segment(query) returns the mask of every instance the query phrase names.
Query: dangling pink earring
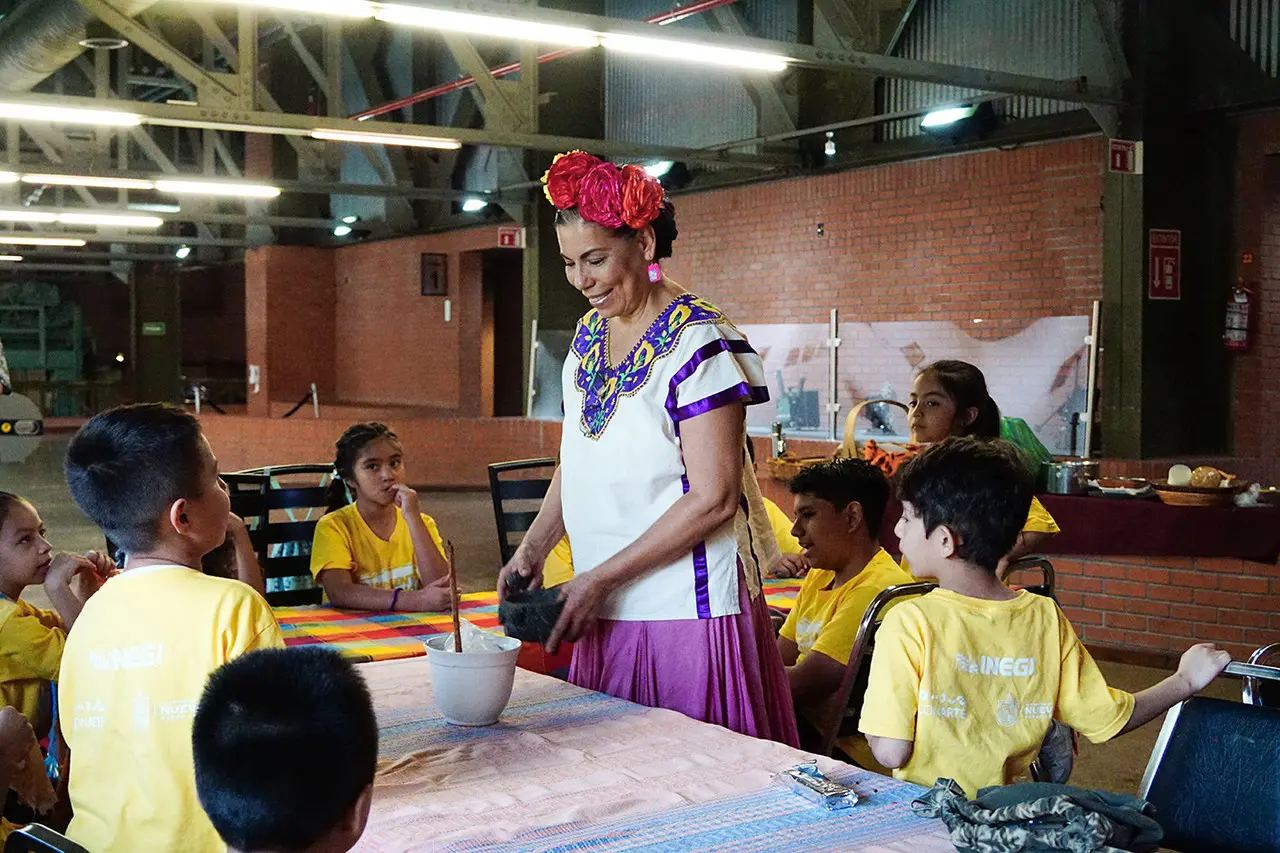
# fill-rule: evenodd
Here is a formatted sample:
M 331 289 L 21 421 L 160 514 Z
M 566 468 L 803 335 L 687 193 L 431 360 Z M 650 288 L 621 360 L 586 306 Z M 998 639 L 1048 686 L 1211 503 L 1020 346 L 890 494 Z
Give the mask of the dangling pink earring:
M 648 280 L 652 283 L 657 283 L 661 281 L 662 277 L 662 271 L 659 263 L 655 262 L 648 265 Z

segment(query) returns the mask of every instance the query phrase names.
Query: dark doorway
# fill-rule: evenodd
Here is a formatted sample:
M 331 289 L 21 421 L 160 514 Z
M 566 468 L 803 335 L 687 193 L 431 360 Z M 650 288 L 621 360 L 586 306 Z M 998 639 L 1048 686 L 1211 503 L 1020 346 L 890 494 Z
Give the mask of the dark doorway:
M 486 371 L 492 378 L 494 416 L 521 416 L 525 415 L 526 379 L 523 369 L 523 293 L 522 250 L 492 249 L 481 252 L 484 310 L 484 333 L 482 364 L 491 365 L 491 371 Z

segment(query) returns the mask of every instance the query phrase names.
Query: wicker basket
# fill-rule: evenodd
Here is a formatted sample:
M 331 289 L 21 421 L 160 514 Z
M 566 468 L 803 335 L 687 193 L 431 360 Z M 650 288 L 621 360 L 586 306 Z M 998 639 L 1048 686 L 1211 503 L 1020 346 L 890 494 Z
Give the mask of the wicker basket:
M 900 408 L 905 412 L 909 412 L 908 406 L 898 401 L 887 399 L 869 399 L 856 404 L 851 410 L 846 419 L 841 443 L 835 454 L 837 457 L 850 458 L 863 458 L 863 447 L 859 446 L 855 439 L 855 430 L 857 419 L 864 408 L 869 405 L 883 403 Z M 888 449 L 891 445 L 883 445 Z
M 796 457 L 785 455 L 781 457 L 767 459 L 765 465 L 768 475 L 773 479 L 783 481 L 789 481 L 806 468 L 822 462 L 829 461 L 830 457 Z
M 1161 501 L 1171 506 L 1229 506 L 1233 504 L 1235 496 L 1247 490 L 1249 483 L 1233 480 L 1230 485 L 1214 488 L 1186 486 L 1170 486 L 1166 480 L 1153 480 L 1151 484 Z

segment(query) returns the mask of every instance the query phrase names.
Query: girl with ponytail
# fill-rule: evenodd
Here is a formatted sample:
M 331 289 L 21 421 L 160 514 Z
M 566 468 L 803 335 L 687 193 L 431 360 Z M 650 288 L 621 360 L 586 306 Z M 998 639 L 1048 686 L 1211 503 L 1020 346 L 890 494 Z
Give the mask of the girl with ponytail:
M 917 374 L 908 403 L 911 443 L 919 445 L 935 443 L 951 436 L 974 436 L 989 440 L 1000 439 L 1001 421 L 999 408 L 988 392 L 985 376 L 976 366 L 959 360 L 941 360 L 928 365 Z M 1054 519 L 1037 499 L 1033 498 L 1027 521 L 1013 550 L 1005 557 L 1001 567 L 1032 552 L 1060 530 Z

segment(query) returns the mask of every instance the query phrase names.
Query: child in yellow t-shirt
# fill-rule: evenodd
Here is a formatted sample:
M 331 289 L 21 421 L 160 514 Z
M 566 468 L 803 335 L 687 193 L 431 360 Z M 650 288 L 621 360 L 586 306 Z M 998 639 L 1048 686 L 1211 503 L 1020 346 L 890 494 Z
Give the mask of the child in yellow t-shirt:
M 792 529 L 807 561 L 813 565 L 776 640 L 787 671 L 797 716 L 819 727 L 836 710 L 830 707 L 830 698 L 840 687 L 861 620 L 873 599 L 886 588 L 913 580 L 878 544 L 877 536 L 889 494 L 889 484 L 880 470 L 864 460 L 840 459 L 806 468 L 790 481 L 797 518 Z M 839 746 L 854 758 L 865 757 L 865 747 L 859 748 L 855 738 Z
M 59 717 L 72 757 L 68 788 L 74 815 L 67 835 L 94 853 L 179 850 L 191 853 L 222 853 L 226 848 L 200 806 L 195 785 L 191 742 L 193 716 L 208 674 L 225 662 L 254 649 L 283 646 L 281 634 L 267 601 L 245 583 L 202 574 L 201 558 L 225 539 L 231 507 L 210 447 L 193 415 L 162 404 L 119 407 L 95 416 L 71 439 L 64 465 L 70 491 L 80 509 L 129 554 L 126 570 L 109 581 L 86 603 L 66 641 L 59 676 Z
M 1053 600 L 1007 587 L 996 576 L 997 565 L 1016 540 L 1031 503 L 1032 481 L 1011 444 L 955 437 L 932 446 L 909 461 L 898 474 L 898 489 L 905 511 L 895 530 L 917 576 L 936 578 L 941 588 L 891 609 L 879 630 L 860 725 L 877 760 L 900 778 L 930 786 L 940 777 L 953 778 L 971 798 L 983 787 L 1007 784 L 1034 760 L 1053 719 L 1066 724 L 1098 743 L 1140 726 L 1206 686 L 1230 661 L 1229 655 L 1210 644 L 1195 645 L 1184 654 L 1176 674 L 1134 696 L 1111 688 Z
M 39 732 L 49 732 L 52 713 L 50 682 L 56 681 L 67 634 L 88 597 L 115 568 L 108 557 L 93 551 L 83 556 L 65 553 L 54 556 L 38 511 L 26 500 L 14 494 L 0 490 L 0 706 L 13 705 Z M 25 587 L 42 584 L 56 611 L 42 610 L 19 598 Z
M 349 488 L 356 501 L 321 517 L 315 529 L 311 553 L 311 573 L 323 586 L 329 601 L 338 607 L 391 611 L 436 611 L 449 609 L 448 567 L 441 538 L 434 520 L 421 512 L 417 492 L 407 485 L 402 446 L 396 434 L 382 423 L 361 423 L 347 429 L 337 443 L 335 489 Z

